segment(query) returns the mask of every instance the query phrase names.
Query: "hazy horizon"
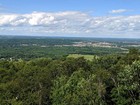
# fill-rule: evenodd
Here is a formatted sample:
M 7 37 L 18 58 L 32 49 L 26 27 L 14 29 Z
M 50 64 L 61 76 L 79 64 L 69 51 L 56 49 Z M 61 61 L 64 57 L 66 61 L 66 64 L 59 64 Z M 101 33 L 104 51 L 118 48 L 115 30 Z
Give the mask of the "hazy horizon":
M 0 35 L 1 38 L 1 36 L 8 37 L 44 37 L 48 38 L 46 37 L 51 38 L 88 38 L 86 39 L 90 38 L 94 38 L 97 39 L 95 38 L 99 39 L 97 38 L 101 39 L 105 38 L 106 39 L 140 39 L 140 37 L 135 38 L 137 37 L 103 37 L 89 36 L 56 36 L 52 35 L 54 36 L 49 35 L 51 36 L 43 35 Z

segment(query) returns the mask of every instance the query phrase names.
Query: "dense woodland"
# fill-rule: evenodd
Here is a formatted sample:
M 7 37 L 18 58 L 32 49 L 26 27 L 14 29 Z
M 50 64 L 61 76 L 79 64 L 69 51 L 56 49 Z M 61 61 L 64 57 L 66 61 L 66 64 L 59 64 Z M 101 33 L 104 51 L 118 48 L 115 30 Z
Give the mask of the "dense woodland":
M 45 58 L 41 58 L 30 60 L 24 60 L 20 59 L 16 60 L 0 60 L 0 105 L 140 105 L 140 52 L 136 49 L 131 49 L 128 54 L 120 55 L 112 55 L 96 57 L 91 62 L 83 58 L 84 57 L 78 58 L 72 58 L 62 57 L 58 59 Z

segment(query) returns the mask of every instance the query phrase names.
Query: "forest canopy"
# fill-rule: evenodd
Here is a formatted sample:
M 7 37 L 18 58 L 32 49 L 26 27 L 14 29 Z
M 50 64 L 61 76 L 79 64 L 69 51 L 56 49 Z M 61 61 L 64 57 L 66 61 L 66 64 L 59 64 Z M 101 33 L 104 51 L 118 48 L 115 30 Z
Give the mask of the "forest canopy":
M 140 60 L 139 55 L 140 57 L 139 51 L 135 49 L 131 49 L 128 54 L 122 55 L 113 55 L 103 56 L 95 58 L 91 61 L 87 60 L 82 57 L 78 58 L 70 58 L 64 57 L 60 59 L 42 58 L 35 59 L 26 61 L 21 59 L 17 60 L 0 60 L 0 104 L 3 105 L 140 105 Z

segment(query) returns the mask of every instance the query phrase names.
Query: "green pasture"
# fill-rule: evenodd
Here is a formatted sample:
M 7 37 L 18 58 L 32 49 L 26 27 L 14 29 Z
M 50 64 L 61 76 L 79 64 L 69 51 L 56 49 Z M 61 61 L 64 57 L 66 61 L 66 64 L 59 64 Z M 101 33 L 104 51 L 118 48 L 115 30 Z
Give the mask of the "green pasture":
M 88 55 L 76 54 L 69 54 L 68 57 L 79 58 L 80 57 L 84 57 L 86 59 L 91 61 L 93 58 L 98 57 L 94 55 Z

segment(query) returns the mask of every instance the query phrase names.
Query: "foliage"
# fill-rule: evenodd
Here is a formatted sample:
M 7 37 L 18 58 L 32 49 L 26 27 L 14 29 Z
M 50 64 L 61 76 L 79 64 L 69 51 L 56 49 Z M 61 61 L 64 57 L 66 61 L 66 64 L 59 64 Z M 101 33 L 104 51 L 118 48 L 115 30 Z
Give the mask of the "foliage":
M 64 57 L 60 59 L 43 58 L 39 58 L 26 61 L 21 59 L 17 60 L 0 60 L 0 104 L 3 105 L 140 105 L 140 67 L 139 52 L 135 50 L 131 51 L 124 56 L 116 55 L 112 55 L 96 57 L 92 61 L 84 59 L 84 57 L 76 58 L 70 58 Z M 126 61 L 129 59 L 129 62 Z

